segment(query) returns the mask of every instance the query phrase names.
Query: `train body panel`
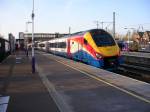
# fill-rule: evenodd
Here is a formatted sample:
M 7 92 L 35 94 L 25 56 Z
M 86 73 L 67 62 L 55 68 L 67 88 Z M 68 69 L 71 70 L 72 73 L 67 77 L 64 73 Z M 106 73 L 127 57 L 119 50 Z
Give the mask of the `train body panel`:
M 69 39 L 70 44 L 69 42 L 70 46 L 69 50 L 71 50 L 67 53 L 70 53 L 71 56 L 73 59 L 82 60 L 81 58 L 82 56 L 82 37 L 73 37 Z M 69 54 L 68 54 L 68 55 L 69 55 Z
M 67 57 L 67 39 L 65 38 L 61 38 L 57 39 L 48 41 L 49 45 L 49 47 L 48 51 L 54 54 L 60 55 L 66 57 Z
M 120 56 L 120 51 L 118 46 L 113 38 L 110 34 L 103 30 L 99 29 L 93 29 L 95 30 L 90 30 L 66 37 L 53 39 L 53 40 L 48 41 L 48 51 L 54 54 L 63 56 L 68 58 L 72 58 L 72 59 L 81 61 L 88 64 L 92 65 L 96 67 L 103 68 L 115 68 L 122 62 L 122 58 Z
M 102 53 L 103 57 L 108 57 L 120 55 L 120 51 L 119 51 L 118 47 L 114 46 L 110 46 L 106 47 L 102 47 L 98 48 L 99 50 L 100 51 L 97 53 Z

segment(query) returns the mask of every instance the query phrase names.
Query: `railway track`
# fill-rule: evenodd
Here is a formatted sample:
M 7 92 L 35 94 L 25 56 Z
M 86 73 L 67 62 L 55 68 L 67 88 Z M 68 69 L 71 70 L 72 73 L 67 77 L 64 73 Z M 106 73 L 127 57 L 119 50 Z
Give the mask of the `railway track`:
M 122 64 L 119 66 L 117 71 L 116 72 L 116 73 L 120 73 L 119 74 L 127 76 L 135 79 L 150 83 L 150 67 L 143 65 L 139 64 L 141 65 L 137 64 L 135 64 L 131 63 L 133 64 L 129 63 L 125 63 L 127 64 Z

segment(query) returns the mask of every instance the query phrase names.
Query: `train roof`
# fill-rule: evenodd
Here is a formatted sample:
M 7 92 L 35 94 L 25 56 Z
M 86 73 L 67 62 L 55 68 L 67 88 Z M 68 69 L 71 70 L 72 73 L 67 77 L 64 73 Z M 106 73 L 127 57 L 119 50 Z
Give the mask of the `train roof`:
M 86 33 L 86 32 L 90 32 L 103 31 L 108 32 L 102 29 L 89 29 L 91 30 L 87 30 L 74 33 L 66 37 L 68 37 L 76 35 L 82 35 Z
M 59 38 L 55 38 L 51 40 L 64 38 L 69 38 L 76 35 L 76 36 L 79 35 L 77 36 L 83 35 L 87 32 L 92 32 L 101 31 L 108 32 L 102 29 L 91 29 L 89 30 L 81 31 L 73 33 L 69 35 L 64 36 Z
M 103 29 L 91 29 L 89 30 L 88 30 L 77 32 L 70 35 L 78 35 L 83 34 L 87 32 L 92 32 L 99 31 L 103 31 L 108 32 Z
M 106 31 L 103 29 L 91 29 L 86 31 L 89 32 L 100 31 L 101 30 L 102 31 Z

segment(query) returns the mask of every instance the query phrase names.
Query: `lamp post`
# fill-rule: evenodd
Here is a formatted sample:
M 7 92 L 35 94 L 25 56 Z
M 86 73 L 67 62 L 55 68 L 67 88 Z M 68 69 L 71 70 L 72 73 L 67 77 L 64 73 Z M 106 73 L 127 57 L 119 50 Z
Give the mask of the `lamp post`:
M 34 0 L 33 1 L 33 7 L 31 16 L 32 20 L 32 73 L 35 73 L 35 62 L 34 49 L 34 15 L 35 17 L 34 12 Z
M 69 36 L 71 33 L 71 27 L 69 25 Z
M 128 39 L 127 43 L 128 47 L 127 46 L 129 52 L 129 43 L 131 34 L 130 30 L 134 30 L 136 28 L 130 28 L 124 27 L 126 28 L 123 28 L 128 30 Z
M 113 12 L 113 36 L 115 40 L 115 12 Z
M 28 37 L 26 37 L 25 41 L 26 39 L 26 54 L 28 58 Z M 28 31 L 28 24 L 33 23 L 29 21 L 27 22 L 26 23 L 26 34 Z

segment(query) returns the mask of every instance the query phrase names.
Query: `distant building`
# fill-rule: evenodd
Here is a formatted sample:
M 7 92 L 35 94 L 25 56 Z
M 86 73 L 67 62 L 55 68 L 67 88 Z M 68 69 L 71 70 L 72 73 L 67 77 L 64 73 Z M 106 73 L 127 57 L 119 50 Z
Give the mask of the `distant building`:
M 47 41 L 51 39 L 58 38 L 68 35 L 68 34 L 53 33 L 34 33 L 34 39 L 35 43 L 39 41 Z M 32 41 L 32 33 L 27 33 L 19 32 L 19 39 L 16 41 L 20 41 L 19 42 L 21 48 L 26 47 L 28 46 L 26 46 L 28 42 L 29 45 Z
M 144 32 L 137 32 L 139 36 L 139 43 L 142 44 L 143 42 L 143 38 Z
M 134 32 L 131 37 L 133 41 L 135 41 L 139 43 L 140 43 L 144 40 L 143 39 L 144 32 Z
M 23 32 L 19 32 L 19 39 L 24 39 L 24 33 Z
M 143 36 L 143 40 L 147 41 L 145 42 L 150 42 L 150 31 L 145 31 L 147 32 L 144 32 Z
M 53 33 L 34 33 L 34 41 L 46 41 L 54 38 L 58 38 L 64 36 L 69 34 L 65 34 Z M 32 33 L 26 33 L 20 32 L 19 35 L 19 39 L 24 39 L 24 41 L 28 41 L 26 42 L 31 43 L 32 39 Z
M 150 31 L 140 32 L 136 31 L 138 32 L 134 32 L 132 36 L 132 40 L 135 42 L 137 42 L 135 43 L 139 45 L 139 50 L 144 50 L 142 49 L 146 50 L 150 50 L 149 48 L 150 48 L 149 44 L 150 42 Z
M 133 40 L 138 39 L 139 43 L 142 44 L 147 44 L 145 43 L 149 42 L 150 39 L 149 35 L 150 36 L 149 32 L 150 34 L 150 31 L 145 31 L 147 32 L 135 32 L 132 36 Z

